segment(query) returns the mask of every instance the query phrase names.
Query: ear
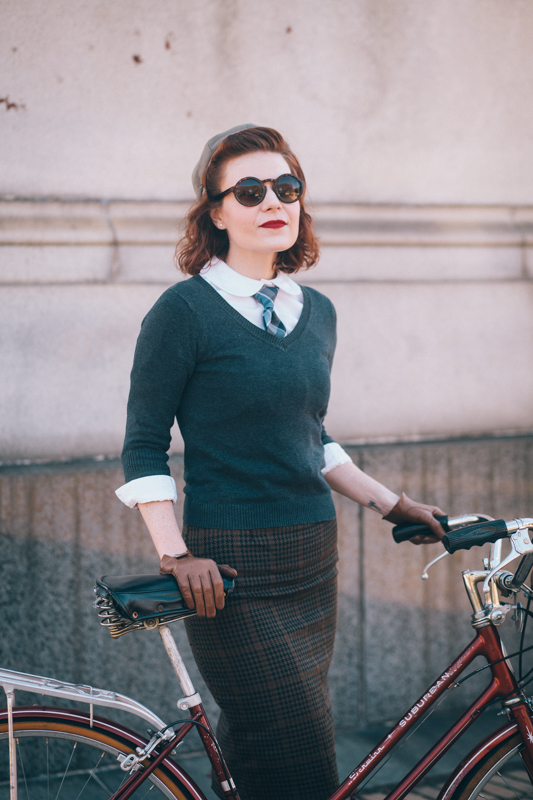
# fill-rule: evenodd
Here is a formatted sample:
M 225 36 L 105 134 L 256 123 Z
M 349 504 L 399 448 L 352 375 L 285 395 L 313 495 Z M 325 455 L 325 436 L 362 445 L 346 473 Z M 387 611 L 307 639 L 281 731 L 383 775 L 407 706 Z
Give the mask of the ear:
M 220 218 L 220 208 L 215 208 L 210 211 L 210 215 L 213 222 L 216 227 L 221 230 L 225 229 L 225 226 Z

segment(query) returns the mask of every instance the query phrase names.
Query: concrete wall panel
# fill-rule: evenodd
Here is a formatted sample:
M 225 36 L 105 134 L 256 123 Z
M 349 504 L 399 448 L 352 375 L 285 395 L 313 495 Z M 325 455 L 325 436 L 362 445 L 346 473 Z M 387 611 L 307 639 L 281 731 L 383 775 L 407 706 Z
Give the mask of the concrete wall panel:
M 345 442 L 382 437 L 394 438 L 400 429 L 405 436 L 480 434 L 490 430 L 528 429 L 533 423 L 533 377 L 530 370 L 533 323 L 530 311 L 532 296 L 528 282 L 503 283 L 452 283 L 434 284 L 317 284 L 317 288 L 329 296 L 336 306 L 339 322 L 339 335 L 328 424 L 331 435 Z
M 309 273 L 300 273 L 297 278 L 298 282 L 361 281 L 387 281 L 400 282 L 517 280 L 523 278 L 524 264 L 522 247 L 456 246 L 443 247 L 429 246 L 336 246 L 326 245 L 321 248 L 321 257 L 318 265 Z
M 154 286 L 102 287 L 87 286 L 4 287 L 0 292 L 3 313 L 0 319 L 3 343 L 1 371 L 5 378 L 0 419 L 3 460 L 68 457 L 73 453 L 94 455 L 120 452 L 123 436 L 129 376 L 136 339 L 142 318 L 161 292 Z
M 40 245 L 30 246 L 5 245 L 0 248 L 0 284 L 62 284 L 96 282 L 105 283 L 113 276 L 113 251 L 109 246 L 101 245 L 90 246 L 52 245 L 44 246 Z
M 154 283 L 161 284 L 165 287 L 184 279 L 184 275 L 175 268 L 174 261 L 175 246 L 171 245 L 121 245 L 118 250 L 118 270 L 117 281 L 121 283 Z
M 339 320 L 339 342 L 333 374 L 328 431 L 343 444 L 367 440 L 476 434 L 498 431 L 524 431 L 533 428 L 533 376 L 530 369 L 533 332 L 531 288 L 527 282 L 452 283 L 434 284 L 384 283 L 317 283 L 317 288 L 329 296 L 335 304 Z M 141 320 L 165 287 L 158 284 L 86 285 L 5 286 L 0 290 L 2 351 L 1 368 L 4 379 L 0 420 L 2 461 L 119 454 L 122 444 L 131 362 Z M 181 438 L 174 436 L 173 451 L 182 449 Z

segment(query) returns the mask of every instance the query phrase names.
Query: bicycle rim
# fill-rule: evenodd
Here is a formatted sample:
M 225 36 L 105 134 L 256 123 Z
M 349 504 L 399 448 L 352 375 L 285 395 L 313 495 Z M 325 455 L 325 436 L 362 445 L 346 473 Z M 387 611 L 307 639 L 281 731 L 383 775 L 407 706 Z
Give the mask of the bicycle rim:
M 58 717 L 52 720 L 46 717 L 40 718 L 33 715 L 31 719 L 15 717 L 15 735 L 17 750 L 17 768 L 18 800 L 107 800 L 129 776 L 120 767 L 119 756 L 134 753 L 134 745 L 107 731 L 99 730 L 96 724 L 92 729 L 89 724 Z M 168 770 L 160 766 L 143 782 L 132 796 L 132 800 L 195 800 L 194 795 Z M 9 800 L 9 766 L 7 722 L 0 722 L 0 800 Z
M 533 787 L 531 779 L 520 754 L 524 747 L 521 736 L 517 735 L 503 744 L 496 747 L 486 755 L 484 759 L 468 774 L 454 793 L 451 800 L 504 800 L 533 800 Z

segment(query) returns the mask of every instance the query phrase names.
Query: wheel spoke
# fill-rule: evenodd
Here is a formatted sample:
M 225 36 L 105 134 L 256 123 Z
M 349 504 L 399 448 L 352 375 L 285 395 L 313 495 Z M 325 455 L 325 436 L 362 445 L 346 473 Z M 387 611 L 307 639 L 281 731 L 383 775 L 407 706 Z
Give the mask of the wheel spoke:
M 142 800 L 155 788 L 153 784 L 152 784 L 146 792 L 141 799 Z
M 497 774 L 505 785 L 507 786 L 510 791 L 512 791 L 515 796 L 519 800 L 523 800 L 523 799 L 514 789 L 505 778 L 502 774 L 502 773 L 498 771 Z
M 75 800 L 79 800 L 80 797 L 83 793 L 86 787 L 94 775 L 99 764 L 105 756 L 105 752 L 102 752 L 99 757 L 93 769 L 90 773 L 85 783 L 80 791 L 77 796 Z
M 28 785 L 25 772 L 23 759 L 22 756 L 22 752 L 19 739 L 17 738 L 16 742 L 18 754 L 19 754 L 19 759 L 23 777 L 25 786 L 27 799 L 29 800 L 29 794 Z
M 93 778 L 100 787 L 111 794 L 113 794 L 113 792 L 105 783 L 99 776 L 96 772 L 91 776 Z
M 77 747 L 78 742 L 75 742 L 72 748 L 71 754 L 63 775 L 58 791 L 54 800 L 58 800 L 58 798 L 62 788 L 72 760 L 75 751 Z
M 509 777 L 513 781 L 513 785 L 515 785 L 524 792 L 531 791 L 532 786 L 531 781 L 527 775 L 527 779 L 513 772 Z

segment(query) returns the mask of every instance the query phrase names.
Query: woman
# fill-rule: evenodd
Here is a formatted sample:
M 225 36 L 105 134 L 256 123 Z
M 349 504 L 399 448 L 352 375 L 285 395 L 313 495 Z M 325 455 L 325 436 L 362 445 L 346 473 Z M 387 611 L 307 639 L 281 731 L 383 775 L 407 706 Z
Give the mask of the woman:
M 270 128 L 242 125 L 210 139 L 192 176 L 198 201 L 191 208 L 178 256 L 181 270 L 194 277 L 167 290 L 144 319 L 133 364 L 123 464 L 127 483 L 116 492 L 126 504 L 139 507 L 161 559 L 161 572 L 174 574 L 187 603 L 199 613 L 185 623 L 197 665 L 221 709 L 218 737 L 243 800 L 324 800 L 338 785 L 327 673 L 332 653 L 336 616 L 336 523 L 330 488 L 371 508 L 391 522 L 425 522 L 435 535 L 414 541 L 434 541 L 444 534 L 434 516 L 441 510 L 400 497 L 359 470 L 344 451 L 326 433 L 323 426 L 329 395 L 329 377 L 335 345 L 335 312 L 330 300 L 313 289 L 298 286 L 288 275 L 316 264 L 318 248 L 304 204 L 305 180 L 299 162 L 280 134 Z M 185 442 L 185 504 L 183 537 L 174 517 L 175 486 L 167 465 L 170 429 L 176 417 Z M 225 612 L 221 574 L 239 578 Z

